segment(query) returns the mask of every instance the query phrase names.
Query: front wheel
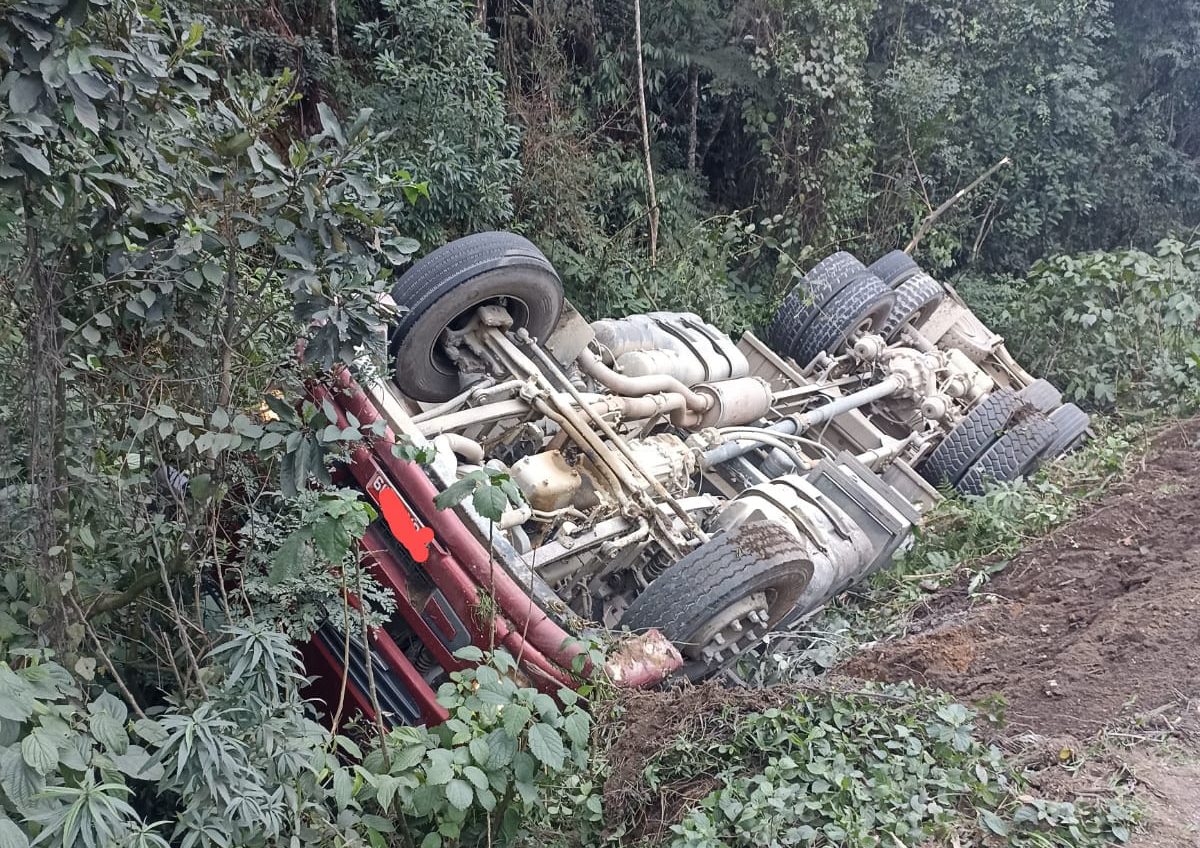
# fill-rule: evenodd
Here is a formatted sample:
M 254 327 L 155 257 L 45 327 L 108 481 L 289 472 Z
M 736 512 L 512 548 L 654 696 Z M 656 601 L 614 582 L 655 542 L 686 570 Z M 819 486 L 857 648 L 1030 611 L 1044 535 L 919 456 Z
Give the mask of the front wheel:
M 714 537 L 666 569 L 628 608 L 620 624 L 634 630 L 657 628 L 679 648 L 685 659 L 684 674 L 696 681 L 721 671 L 761 641 L 771 628 L 789 613 L 812 577 L 813 567 L 791 534 L 777 525 L 766 522 L 751 522 Z
M 564 303 L 562 284 L 552 265 L 534 245 L 522 236 L 506 232 L 483 232 L 455 240 L 419 260 L 398 281 L 390 294 L 403 313 L 389 333 L 395 382 L 405 394 L 419 401 L 436 402 L 448 400 L 461 391 L 458 369 L 441 349 L 443 331 L 463 327 L 477 308 L 486 304 L 504 305 L 514 321 L 514 328 L 525 328 L 533 337 L 544 340 L 556 326 Z

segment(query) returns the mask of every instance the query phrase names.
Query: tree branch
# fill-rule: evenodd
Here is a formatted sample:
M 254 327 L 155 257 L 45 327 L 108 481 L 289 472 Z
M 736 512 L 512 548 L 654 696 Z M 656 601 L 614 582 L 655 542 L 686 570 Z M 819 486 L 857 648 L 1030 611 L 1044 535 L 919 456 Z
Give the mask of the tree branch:
M 698 165 L 698 116 L 699 94 L 699 67 L 693 64 L 689 69 L 689 119 L 687 153 L 687 168 L 689 172 L 696 172 Z
M 338 0 L 329 0 L 330 30 L 331 48 L 331 52 L 334 57 L 340 57 L 340 40 L 338 22 Z
M 114 593 L 102 593 L 85 602 L 81 614 L 86 619 L 91 619 L 101 614 L 122 608 L 132 603 L 144 592 L 160 580 L 159 570 L 155 569 L 138 574 L 125 589 Z
M 227 407 L 232 397 L 232 362 L 234 350 L 234 333 L 238 323 L 237 296 L 239 285 L 239 279 L 237 271 L 237 251 L 235 247 L 236 242 L 232 226 L 228 226 L 226 234 L 228 242 L 226 278 L 222 304 L 224 316 L 221 332 L 222 351 L 220 387 L 218 406 Z
M 957 192 L 935 209 L 923 220 L 916 233 L 904 250 L 905 253 L 912 254 L 921 240 L 931 229 L 938 219 L 956 203 L 990 177 L 1002 167 L 1011 163 L 1010 157 L 1005 156 L 967 186 Z
M 65 340 L 60 318 L 60 308 L 65 294 L 57 268 L 44 268 L 39 242 L 41 236 L 30 191 L 27 187 L 22 194 L 25 235 L 23 275 L 28 280 L 32 294 L 32 308 L 27 328 L 29 414 L 30 418 L 28 456 L 33 538 L 32 557 L 38 577 L 36 599 L 46 609 L 47 619 L 40 628 L 50 644 L 61 650 L 67 647 L 67 607 L 63 595 L 63 578 L 70 570 L 70 545 L 63 538 L 70 521 L 66 482 L 64 434 L 65 391 L 62 376 Z
M 92 641 L 97 652 L 113 680 L 124 697 L 131 710 L 140 718 L 145 719 L 145 714 L 116 669 L 97 634 L 88 621 L 77 601 L 73 596 L 68 595 L 68 600 Z
M 659 216 L 651 155 L 650 140 L 645 93 L 645 85 L 642 52 L 643 53 L 640 0 L 634 0 L 635 36 L 636 50 L 637 86 L 643 150 L 648 187 L 650 254 L 651 266 L 656 265 Z

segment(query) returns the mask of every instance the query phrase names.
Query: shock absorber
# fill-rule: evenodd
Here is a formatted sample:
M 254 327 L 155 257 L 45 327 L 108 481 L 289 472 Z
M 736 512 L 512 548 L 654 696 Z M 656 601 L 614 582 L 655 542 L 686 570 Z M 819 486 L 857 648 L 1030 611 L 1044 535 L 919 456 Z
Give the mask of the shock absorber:
M 670 560 L 659 551 L 655 550 L 647 550 L 644 562 L 641 569 L 641 576 L 647 585 L 662 574 L 671 564 Z

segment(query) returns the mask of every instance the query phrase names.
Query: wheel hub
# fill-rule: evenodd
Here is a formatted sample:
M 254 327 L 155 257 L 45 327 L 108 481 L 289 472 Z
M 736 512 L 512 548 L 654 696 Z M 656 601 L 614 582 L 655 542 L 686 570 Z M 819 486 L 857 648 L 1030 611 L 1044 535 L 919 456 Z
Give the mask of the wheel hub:
M 769 630 L 769 602 L 766 592 L 757 592 L 742 599 L 713 616 L 698 630 L 695 638 L 686 653 L 711 667 L 719 667 L 729 662 L 762 639 Z

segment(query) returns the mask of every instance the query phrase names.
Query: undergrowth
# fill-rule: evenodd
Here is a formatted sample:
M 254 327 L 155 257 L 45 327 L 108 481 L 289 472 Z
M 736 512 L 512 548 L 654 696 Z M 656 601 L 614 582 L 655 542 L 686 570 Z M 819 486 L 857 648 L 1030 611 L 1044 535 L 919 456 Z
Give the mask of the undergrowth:
M 667 841 L 674 848 L 726 845 L 747 846 L 827 845 L 834 846 L 993 845 L 1086 847 L 1126 842 L 1136 815 L 1120 800 L 1100 799 L 1077 803 L 1032 795 L 1027 780 L 997 747 L 980 742 L 974 731 L 974 712 L 944 696 L 905 686 L 872 686 L 859 691 L 802 691 L 779 705 L 744 715 L 729 711 L 711 714 L 700 733 L 678 738 L 648 762 L 643 772 L 646 785 L 660 791 L 710 780 L 717 785 L 677 823 L 669 825 Z

